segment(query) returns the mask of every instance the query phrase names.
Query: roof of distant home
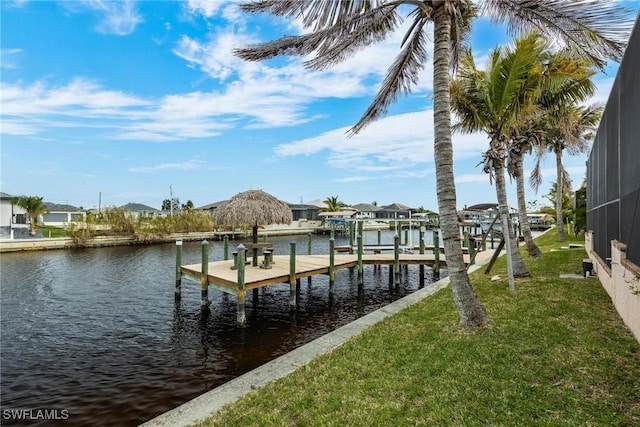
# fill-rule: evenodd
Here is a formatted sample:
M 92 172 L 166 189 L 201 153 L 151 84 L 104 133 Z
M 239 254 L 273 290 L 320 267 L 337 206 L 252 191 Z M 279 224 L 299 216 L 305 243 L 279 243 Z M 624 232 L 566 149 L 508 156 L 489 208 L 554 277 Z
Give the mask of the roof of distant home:
M 133 212 L 140 212 L 144 211 L 149 212 L 161 212 L 157 209 L 150 206 L 138 203 L 128 203 L 119 207 L 122 209 L 127 210 Z

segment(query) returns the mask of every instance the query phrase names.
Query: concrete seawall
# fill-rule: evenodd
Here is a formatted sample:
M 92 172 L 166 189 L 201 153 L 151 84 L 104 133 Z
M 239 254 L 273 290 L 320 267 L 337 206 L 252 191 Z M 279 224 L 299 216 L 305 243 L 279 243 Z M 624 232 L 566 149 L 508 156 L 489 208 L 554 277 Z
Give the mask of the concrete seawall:
M 92 238 L 80 243 L 75 242 L 73 238 L 44 238 L 24 239 L 6 240 L 0 241 L 0 253 L 37 250 L 49 250 L 74 248 L 97 247 L 120 246 L 143 244 L 162 243 L 174 242 L 178 239 L 189 240 L 194 240 L 209 239 L 213 237 L 213 233 L 187 233 L 183 234 L 174 234 L 164 237 L 145 240 L 140 239 L 134 236 L 103 236 Z
M 0 253 L 39 250 L 48 250 L 78 248 L 138 245 L 161 243 L 172 243 L 179 239 L 184 241 L 213 240 L 218 240 L 226 233 L 220 232 L 193 232 L 191 233 L 176 233 L 161 237 L 145 238 L 133 236 L 101 236 L 92 238 L 80 243 L 75 242 L 72 238 L 40 238 L 18 239 L 10 239 L 0 240 Z M 273 236 L 296 235 L 314 233 L 315 229 L 299 228 L 293 229 L 285 229 L 269 231 L 268 235 Z

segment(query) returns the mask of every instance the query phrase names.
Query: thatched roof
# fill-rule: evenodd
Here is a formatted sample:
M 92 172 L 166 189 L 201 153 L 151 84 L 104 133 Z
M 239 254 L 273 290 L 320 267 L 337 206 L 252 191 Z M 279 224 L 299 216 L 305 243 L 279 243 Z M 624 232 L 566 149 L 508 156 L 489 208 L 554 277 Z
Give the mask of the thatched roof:
M 244 224 L 253 226 L 257 225 L 278 224 L 289 224 L 292 220 L 292 213 L 290 207 L 284 202 L 267 193 L 260 190 L 248 190 L 234 196 L 228 201 L 218 206 L 214 213 L 214 218 L 217 223 L 222 224 L 233 225 Z

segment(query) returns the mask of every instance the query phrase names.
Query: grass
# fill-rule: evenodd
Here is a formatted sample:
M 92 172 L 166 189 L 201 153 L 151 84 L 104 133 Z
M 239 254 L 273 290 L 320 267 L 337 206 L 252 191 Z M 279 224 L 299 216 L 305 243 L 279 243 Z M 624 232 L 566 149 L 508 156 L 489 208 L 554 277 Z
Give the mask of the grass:
M 492 318 L 488 327 L 475 330 L 458 330 L 457 313 L 448 288 L 376 325 L 329 354 L 323 355 L 286 377 L 248 395 L 201 422 L 199 426 L 271 425 L 282 426 L 443 426 L 625 426 L 640 425 L 640 346 L 619 318 L 608 296 L 596 279 L 559 279 L 559 273 L 582 273 L 583 249 L 559 249 L 576 238 L 561 245 L 554 230 L 536 240 L 544 253 L 543 259 L 524 259 L 532 274 L 532 278 L 516 280 L 516 292 L 508 292 L 504 256 L 499 259 L 490 276 L 482 275 L 483 268 L 472 274 L 472 283 Z M 500 275 L 503 279 L 491 282 L 491 275 Z
M 40 231 L 44 237 L 50 237 L 54 238 L 67 237 L 67 233 L 65 229 L 60 227 L 49 226 L 41 225 L 36 225 L 36 229 Z

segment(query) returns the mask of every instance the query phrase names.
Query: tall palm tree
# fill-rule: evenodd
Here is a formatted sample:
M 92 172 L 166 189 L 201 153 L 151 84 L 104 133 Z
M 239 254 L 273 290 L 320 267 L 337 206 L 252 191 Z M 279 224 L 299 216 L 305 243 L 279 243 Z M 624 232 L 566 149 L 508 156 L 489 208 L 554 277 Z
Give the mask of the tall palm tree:
M 504 172 L 506 160 L 511 147 L 509 135 L 523 115 L 529 109 L 539 90 L 539 65 L 546 48 L 546 41 L 538 35 L 531 35 L 515 41 L 515 46 L 497 48 L 490 53 L 486 71 L 477 69 L 471 51 L 467 51 L 461 62 L 458 77 L 451 81 L 451 104 L 461 121 L 455 126 L 465 132 L 485 131 L 489 137 L 490 147 L 484 156 L 484 171 L 494 178 L 499 211 L 507 246 L 510 277 L 527 277 L 529 273 L 521 257 L 509 213 Z
M 576 47 L 600 66 L 604 66 L 604 58 L 620 58 L 632 24 L 625 11 L 615 4 L 607 4 L 597 0 L 570 2 L 559 0 L 484 0 L 478 10 L 471 0 L 384 0 L 322 1 L 262 0 L 241 5 L 242 10 L 253 13 L 269 13 L 275 16 L 299 19 L 308 33 L 296 36 L 285 36 L 277 40 L 240 49 L 236 52 L 242 59 L 258 61 L 281 55 L 316 55 L 305 63 L 310 70 L 324 69 L 347 59 L 357 51 L 383 40 L 400 26 L 402 14 L 406 12 L 412 21 L 403 40 L 400 52 L 389 68 L 388 73 L 371 105 L 352 129 L 355 134 L 368 124 L 384 115 L 400 94 L 410 92 L 418 80 L 418 73 L 424 68 L 427 61 L 428 24 L 433 23 L 434 123 L 434 155 L 438 204 L 441 221 L 441 228 L 453 294 L 462 327 L 482 326 L 488 322 L 486 311 L 475 295 L 464 265 L 457 221 L 451 138 L 449 92 L 449 69 L 456 64 L 457 53 L 469 33 L 471 18 L 479 13 L 490 16 L 494 21 L 506 23 L 510 33 L 517 34 L 524 30 L 535 29 L 558 37 Z
M 26 212 L 29 218 L 30 226 L 30 235 L 35 236 L 36 232 L 35 228 L 38 222 L 39 216 L 47 213 L 47 209 L 43 202 L 43 198 L 36 196 L 20 196 L 12 199 L 12 203 L 17 206 L 22 207 Z
M 530 73 L 531 78 L 538 80 L 537 94 L 534 98 L 530 98 L 530 104 L 526 106 L 522 115 L 513 125 L 510 131 L 510 147 L 508 151 L 507 170 L 510 176 L 516 179 L 519 217 L 527 250 L 530 256 L 542 256 L 541 252 L 533 240 L 526 213 L 526 202 L 524 191 L 523 157 L 535 148 L 538 153 L 541 148 L 549 125 L 547 117 L 550 113 L 556 110 L 558 105 L 575 105 L 585 101 L 594 94 L 595 88 L 591 78 L 596 72 L 590 63 L 571 49 L 564 48 L 559 50 L 545 50 Z
M 537 161 L 531 176 L 531 184 L 537 189 L 541 181 L 540 163 L 545 151 L 554 152 L 556 163 L 556 183 L 555 202 L 556 220 L 559 241 L 565 241 L 564 222 L 562 210 L 563 204 L 563 195 L 566 191 L 570 182 L 562 160 L 564 152 L 573 155 L 585 152 L 588 148 L 588 143 L 593 137 L 593 133 L 597 128 L 604 108 L 598 105 L 580 106 L 569 103 L 556 103 L 550 105 L 545 116 L 547 129 L 541 146 L 537 151 Z

